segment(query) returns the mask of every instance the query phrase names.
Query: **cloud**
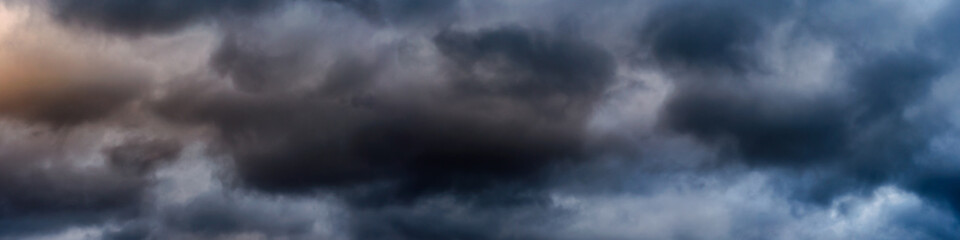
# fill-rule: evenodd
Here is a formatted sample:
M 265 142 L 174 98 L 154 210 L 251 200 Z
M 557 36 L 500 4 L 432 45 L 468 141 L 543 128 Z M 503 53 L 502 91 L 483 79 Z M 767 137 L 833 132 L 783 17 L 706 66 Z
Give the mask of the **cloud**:
M 106 149 L 104 153 L 111 165 L 123 171 L 142 174 L 154 169 L 159 165 L 179 157 L 181 147 L 179 143 L 169 140 L 159 140 L 153 139 L 151 140 L 138 140 L 140 141 L 131 140 L 121 145 Z
M 0 178 L 0 239 L 569 239 L 956 239 L 958 212 L 956 146 L 960 112 L 955 105 L 957 85 L 957 3 L 942 0 L 898 1 L 614 1 L 332 0 L 316 1 L 52 0 L 37 2 L 10 0 L 0 2 Z
M 733 68 L 745 68 L 750 60 L 750 45 L 755 43 L 762 32 L 762 26 L 759 19 L 753 19 L 746 9 L 740 9 L 738 4 L 711 3 L 703 1 L 682 1 L 674 4 L 665 4 L 657 9 L 646 23 L 640 34 L 642 41 L 648 43 L 653 57 L 662 62 L 696 66 L 713 66 Z
M 163 0 L 130 1 L 118 0 L 100 0 L 92 2 L 73 0 L 49 0 L 53 15 L 62 22 L 72 25 L 86 27 L 112 33 L 130 36 L 140 36 L 145 34 L 174 32 L 194 24 L 202 23 L 240 21 L 267 12 L 276 11 L 287 3 L 299 1 L 239 0 L 206 0 L 202 1 L 180 0 L 169 1 Z M 337 4 L 375 23 L 401 24 L 405 22 L 418 21 L 440 15 L 456 5 L 457 0 L 414 0 L 392 1 L 370 0 L 308 0 L 307 2 L 328 2 Z
M 144 152 L 164 151 L 170 153 L 152 156 L 140 153 L 127 152 L 119 156 L 105 156 L 97 152 L 104 143 L 97 141 L 95 134 L 84 133 L 80 130 L 67 136 L 60 136 L 57 132 L 41 128 L 35 129 L 28 126 L 4 123 L 3 130 L 5 134 L 2 140 L 4 147 L 0 148 L 0 163 L 2 175 L 0 179 L 0 228 L 0 238 L 57 230 L 62 227 L 89 225 L 115 220 L 135 217 L 145 190 L 151 183 L 146 166 L 136 171 L 126 171 L 127 165 L 122 162 L 135 158 L 168 161 L 173 159 L 179 148 L 171 148 L 160 150 L 147 146 L 135 147 Z M 132 145 L 124 144 L 112 149 L 130 149 Z M 97 160 L 104 157 L 109 159 L 105 164 Z M 19 127 L 25 130 L 13 130 Z
M 411 197 L 445 191 L 472 191 L 498 183 L 525 179 L 553 163 L 577 158 L 583 143 L 583 126 L 596 97 L 610 79 L 614 67 L 604 51 L 573 39 L 553 38 L 523 29 L 505 28 L 481 31 L 476 33 L 443 32 L 433 40 L 456 70 L 443 73 L 452 76 L 447 86 L 434 86 L 428 99 L 415 99 L 416 89 L 404 94 L 376 94 L 376 65 L 357 64 L 354 60 L 334 64 L 325 81 L 318 89 L 297 93 L 272 93 L 250 94 L 228 90 L 182 91 L 157 103 L 157 112 L 169 119 L 189 123 L 210 124 L 219 131 L 222 144 L 236 159 L 240 177 L 251 185 L 267 191 L 307 190 L 317 187 L 342 187 L 386 181 L 398 185 L 397 194 Z M 266 69 L 275 64 L 290 65 L 269 60 Z M 216 63 L 233 59 L 217 59 Z
M 344 232 L 339 231 L 340 224 L 346 216 L 337 200 L 324 195 L 298 196 L 275 196 L 231 188 L 228 183 L 217 178 L 217 172 L 222 170 L 215 160 L 203 157 L 203 147 L 199 145 L 191 145 L 183 151 L 184 159 L 161 167 L 156 172 L 156 182 L 148 192 L 159 197 L 146 202 L 146 206 L 138 218 L 113 224 L 106 224 L 99 227 L 99 231 L 105 239 L 166 239 L 170 238 L 185 239 L 273 239 L 277 238 L 290 239 L 344 239 Z
M 50 2 L 54 10 L 54 15 L 65 22 L 102 29 L 109 32 L 116 32 L 136 35 L 153 32 L 166 32 L 176 30 L 194 22 L 210 20 L 215 17 L 222 17 L 222 15 L 234 15 L 241 16 L 245 14 L 257 13 L 263 9 L 274 6 L 275 1 L 247 0 L 235 1 L 219 0 L 197 1 L 180 0 L 172 1 L 139 1 L 107 0 L 91 2 L 71 0 L 55 0 Z
M 40 122 L 58 126 L 68 126 L 101 119 L 123 107 L 137 97 L 142 88 L 137 81 L 118 72 L 108 74 L 96 73 L 85 67 L 76 68 L 58 60 L 36 60 L 24 55 L 15 55 L 3 60 L 0 64 L 3 74 L 0 83 L 0 116 L 32 122 Z
M 752 19 L 742 15 L 741 9 L 711 8 L 716 13 L 696 15 L 706 17 L 668 17 L 664 20 L 654 19 L 646 32 L 649 39 L 672 38 L 691 41 L 689 46 L 657 46 L 656 40 L 651 44 L 653 57 L 670 71 L 678 87 L 667 100 L 661 116 L 661 125 L 672 131 L 693 136 L 707 143 L 719 146 L 732 162 L 767 168 L 772 167 L 802 172 L 813 171 L 829 176 L 812 182 L 809 188 L 797 187 L 800 195 L 823 204 L 846 192 L 871 189 L 881 184 L 899 181 L 896 176 L 915 174 L 914 155 L 923 152 L 937 117 L 909 120 L 903 114 L 912 106 L 921 103 L 930 90 L 931 84 L 945 74 L 944 69 L 953 64 L 955 57 L 935 54 L 935 45 L 915 46 L 905 43 L 852 46 L 862 37 L 873 34 L 886 34 L 879 29 L 861 29 L 857 35 L 824 34 L 833 30 L 815 23 L 824 20 L 819 19 L 809 24 L 794 25 L 794 20 L 775 18 L 773 22 Z M 827 75 L 818 76 L 834 83 L 834 90 L 805 92 L 787 80 L 792 72 L 817 69 L 790 70 L 804 65 L 777 65 L 779 56 L 767 55 L 781 50 L 770 49 L 769 41 L 777 41 L 777 21 L 781 21 L 792 41 L 803 42 L 811 41 L 820 42 L 842 48 L 833 57 L 838 60 Z M 835 16 L 822 12 L 833 3 L 811 3 L 804 7 L 790 6 L 800 12 L 800 21 L 806 23 L 808 15 L 827 14 L 832 17 L 860 16 L 858 11 Z M 855 25 L 869 25 L 869 16 L 845 23 Z M 702 5 L 691 5 L 673 11 L 693 12 Z M 904 27 L 898 30 L 907 35 L 916 35 L 922 32 Z M 879 3 L 875 8 L 895 11 Z M 708 34 L 717 38 L 698 37 L 694 34 Z M 673 39 L 670 43 L 687 43 Z M 666 24 L 676 20 L 676 25 Z

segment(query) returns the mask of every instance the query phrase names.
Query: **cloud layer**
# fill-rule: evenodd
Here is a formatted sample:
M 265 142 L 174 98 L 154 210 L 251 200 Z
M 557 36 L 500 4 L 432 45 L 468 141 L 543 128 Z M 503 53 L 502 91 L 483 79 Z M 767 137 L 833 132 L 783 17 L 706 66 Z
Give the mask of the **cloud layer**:
M 600 1 L 340 0 L 234 1 L 8 0 L 0 4 L 0 239 L 954 239 L 960 237 L 959 110 L 956 106 L 958 43 L 959 4 L 948 1 Z

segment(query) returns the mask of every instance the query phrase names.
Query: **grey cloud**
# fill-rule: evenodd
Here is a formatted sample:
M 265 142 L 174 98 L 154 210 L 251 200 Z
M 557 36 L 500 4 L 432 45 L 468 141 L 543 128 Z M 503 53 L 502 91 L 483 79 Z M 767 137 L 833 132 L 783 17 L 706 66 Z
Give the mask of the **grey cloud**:
M 268 208 L 258 208 L 258 203 L 234 198 L 214 195 L 210 196 L 202 196 L 177 209 L 169 209 L 165 214 L 164 220 L 167 227 L 180 231 L 193 233 L 206 236 L 216 236 L 228 233 L 235 233 L 248 231 L 262 233 L 272 236 L 294 236 L 307 234 L 314 222 L 302 213 L 296 212 L 278 212 Z M 288 211 L 296 211 L 294 208 Z
M 199 1 L 185 0 L 164 1 L 160 0 L 131 1 L 115 0 L 80 1 L 76 0 L 50 0 L 52 14 L 61 21 L 70 25 L 87 27 L 121 35 L 134 36 L 155 33 L 167 33 L 176 31 L 193 24 L 208 22 L 229 21 L 254 17 L 265 12 L 275 11 L 279 7 L 291 2 L 313 2 L 318 3 L 329 2 L 338 4 L 358 14 L 375 23 L 389 23 L 393 25 L 416 21 L 423 22 L 439 15 L 447 15 L 446 20 L 456 19 L 449 10 L 456 6 L 457 0 L 413 0 L 393 1 L 371 0 L 284 0 L 280 1 L 258 0 L 203 0 Z
M 397 194 L 411 196 L 449 191 L 472 191 L 497 183 L 523 180 L 555 162 L 577 158 L 583 143 L 583 124 L 593 103 L 612 75 L 612 63 L 604 51 L 575 40 L 550 37 L 522 29 L 504 28 L 471 33 L 443 32 L 433 40 L 458 69 L 448 73 L 453 76 L 449 90 L 439 86 L 440 94 L 433 96 L 426 105 L 410 95 L 361 95 L 363 104 L 357 105 L 355 101 L 341 101 L 343 93 L 362 91 L 361 84 L 335 94 L 312 94 L 344 87 L 343 80 L 358 84 L 372 80 L 370 74 L 348 74 L 352 72 L 377 72 L 376 68 L 364 70 L 363 65 L 337 64 L 328 77 L 329 84 L 303 94 L 279 93 L 251 94 L 224 92 L 183 91 L 157 104 L 159 113 L 173 120 L 210 124 L 220 130 L 222 143 L 236 158 L 240 176 L 253 186 L 270 191 L 306 190 L 316 187 L 346 186 L 383 181 L 399 184 Z M 484 73 L 471 71 L 478 67 L 488 67 Z M 337 79 L 344 77 L 359 77 L 355 79 Z
M 837 67 L 842 73 L 826 77 L 846 88 L 813 96 L 799 95 L 776 88 L 779 75 L 770 69 L 784 68 L 759 61 L 765 52 L 762 44 L 773 36 L 772 27 L 790 18 L 759 18 L 743 5 L 702 9 L 703 4 L 679 5 L 663 11 L 681 13 L 707 11 L 706 14 L 676 14 L 652 19 L 644 32 L 651 41 L 651 53 L 658 62 L 666 65 L 678 88 L 669 98 L 661 115 L 661 122 L 667 129 L 699 138 L 728 152 L 728 159 L 738 159 L 751 166 L 784 168 L 801 172 L 819 172 L 825 176 L 808 187 L 796 187 L 801 195 L 821 203 L 828 203 L 837 195 L 870 189 L 881 184 L 899 181 L 897 176 L 917 169 L 912 163 L 914 155 L 924 150 L 932 130 L 905 119 L 902 113 L 925 97 L 933 81 L 943 76 L 945 67 L 951 66 L 954 58 L 932 53 L 936 48 L 915 47 L 906 43 L 890 47 L 888 42 L 856 46 L 862 37 L 883 36 L 885 29 L 869 28 L 839 33 L 815 23 L 846 17 L 825 12 L 837 2 L 812 2 L 799 5 L 788 5 L 790 11 L 797 11 L 801 22 L 788 36 L 809 37 L 838 46 Z M 844 22 L 853 26 L 869 25 L 872 17 L 864 15 L 863 21 Z M 923 33 L 903 27 L 895 29 L 909 36 L 917 36 Z M 868 8 L 894 10 L 880 4 Z M 851 12 L 846 15 L 860 16 L 865 13 Z M 825 15 L 827 19 L 811 19 Z
M 595 94 L 605 86 L 614 72 L 614 66 L 611 57 L 600 49 L 589 45 L 585 42 L 561 37 L 555 40 L 544 34 L 526 32 L 522 29 L 509 27 L 475 34 L 446 31 L 439 34 L 434 40 L 441 52 L 455 63 L 458 70 L 463 71 L 461 78 L 466 78 L 455 83 L 471 91 L 501 93 L 523 97 L 537 97 L 558 94 L 574 97 L 586 94 Z M 490 79 L 478 78 L 483 75 L 482 71 L 491 71 L 499 73 Z
M 956 169 L 926 162 L 933 139 L 958 126 L 947 118 L 956 107 L 930 107 L 930 90 L 956 73 L 957 3 L 874 1 L 606 1 L 590 3 L 568 1 L 368 0 L 291 1 L 187 1 L 51 0 L 51 16 L 68 28 L 82 27 L 125 36 L 174 34 L 194 24 L 213 23 L 211 47 L 199 65 L 187 75 L 157 74 L 159 85 L 131 85 L 112 70 L 90 81 L 59 81 L 49 85 L 15 81 L 23 90 L 0 93 L 0 116 L 32 126 L 61 126 L 110 125 L 103 138 L 134 128 L 108 118 L 118 111 L 157 126 L 177 141 L 132 138 L 93 152 L 108 165 L 92 169 L 74 170 L 70 156 L 54 156 L 35 149 L 0 149 L 0 191 L 0 213 L 16 218 L 0 224 L 43 233 L 74 226 L 103 225 L 106 239 L 315 238 L 326 219 L 298 214 L 315 206 L 278 207 L 295 201 L 321 201 L 320 194 L 345 203 L 334 206 L 345 214 L 333 231 L 347 239 L 713 239 L 955 238 L 958 205 Z M 181 139 L 205 143 L 210 148 L 187 158 L 213 158 L 223 187 L 194 196 L 157 186 L 150 177 L 157 171 L 185 171 L 171 160 L 180 157 Z M 149 52 L 130 62 L 163 57 L 164 53 Z M 150 38 L 103 38 L 112 41 L 154 41 Z M 835 224 L 838 230 L 826 233 L 824 224 Z M 102 37 L 97 31 L 81 32 Z
M 302 71 L 311 69 L 304 65 L 309 64 L 309 53 L 302 49 L 292 48 L 283 52 L 267 52 L 254 46 L 243 46 L 238 38 L 227 36 L 211 60 L 212 67 L 222 74 L 231 78 L 238 88 L 249 91 L 260 91 L 283 87 L 293 81 L 299 80 Z
M 152 0 L 144 1 L 104 0 L 98 1 L 52 0 L 54 15 L 66 22 L 102 29 L 106 31 L 136 35 L 153 32 L 167 32 L 176 30 L 196 21 L 202 21 L 225 14 L 234 14 L 240 16 L 260 11 L 265 8 L 272 7 L 280 1 L 246 0 L 233 1 L 229 0 L 215 0 L 193 1 L 189 0 L 159 1 Z
M 180 144 L 172 140 L 163 140 L 148 139 L 144 140 L 131 140 L 121 145 L 106 149 L 104 155 L 106 155 L 110 164 L 114 167 L 129 173 L 140 174 L 144 174 L 158 167 L 162 164 L 178 158 L 181 150 Z
M 121 162 L 121 167 L 126 168 L 132 159 L 156 161 L 173 157 L 178 148 L 169 148 L 161 150 L 150 149 L 154 146 L 120 146 L 113 150 L 124 152 L 105 157 L 114 160 L 104 166 L 82 166 L 89 163 L 90 158 L 97 155 L 84 155 L 82 143 L 76 142 L 85 139 L 69 139 L 49 130 L 35 129 L 33 135 L 20 138 L 17 144 L 0 147 L 0 208 L 0 238 L 23 236 L 46 232 L 54 232 L 62 228 L 73 226 L 89 226 L 111 221 L 135 218 L 139 212 L 139 207 L 146 188 L 150 186 L 151 182 L 144 165 L 133 171 L 118 170 L 111 164 Z M 143 153 L 162 151 L 167 153 L 149 156 L 130 152 L 132 147 Z
M 55 126 L 70 126 L 101 119 L 116 111 L 136 99 L 143 88 L 132 81 L 126 79 L 108 80 L 73 78 L 66 76 L 54 77 L 63 79 L 21 78 L 13 76 L 0 84 L 6 89 L 2 91 L 4 95 L 0 99 L 0 117 L 12 118 L 30 122 L 44 123 Z

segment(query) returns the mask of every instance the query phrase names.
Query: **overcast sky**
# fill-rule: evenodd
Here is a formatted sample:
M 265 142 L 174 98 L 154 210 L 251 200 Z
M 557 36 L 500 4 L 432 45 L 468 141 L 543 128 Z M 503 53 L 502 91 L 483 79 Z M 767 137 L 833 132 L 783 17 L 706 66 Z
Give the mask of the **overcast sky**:
M 584 239 L 960 239 L 960 1 L 943 0 L 325 0 L 0 0 L 0 240 L 111 240 L 220 239 L 225 240 Z

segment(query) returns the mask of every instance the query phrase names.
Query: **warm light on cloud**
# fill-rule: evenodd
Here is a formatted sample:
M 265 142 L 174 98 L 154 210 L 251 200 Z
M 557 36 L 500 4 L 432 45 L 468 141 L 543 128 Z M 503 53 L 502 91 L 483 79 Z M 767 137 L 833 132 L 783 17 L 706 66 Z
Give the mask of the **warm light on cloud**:
M 0 39 L 4 39 L 9 32 L 21 21 L 25 18 L 25 13 L 10 7 L 3 3 L 0 3 Z
M 16 53 L 8 51 L 0 55 L 0 115 L 31 121 L 39 121 L 56 125 L 75 124 L 106 116 L 138 95 L 144 82 L 130 74 L 103 63 L 98 63 L 94 60 L 83 60 L 50 52 L 33 53 L 29 55 Z

